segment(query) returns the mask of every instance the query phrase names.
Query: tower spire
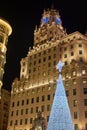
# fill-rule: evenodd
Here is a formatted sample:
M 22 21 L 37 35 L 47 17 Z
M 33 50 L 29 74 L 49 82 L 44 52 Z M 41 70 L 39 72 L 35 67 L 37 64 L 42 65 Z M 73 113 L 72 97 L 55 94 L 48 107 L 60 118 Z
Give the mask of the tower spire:
M 55 94 L 52 106 L 49 119 L 47 130 L 54 130 L 52 129 L 57 130 L 74 130 L 74 126 L 73 125 L 71 116 L 70 111 L 68 104 L 68 103 L 64 87 L 62 79 L 61 71 L 62 73 L 62 67 L 64 66 L 64 62 L 63 64 L 60 60 L 59 62 L 56 67 L 57 67 L 58 70 L 59 68 L 59 73 L 58 82 L 56 88 Z

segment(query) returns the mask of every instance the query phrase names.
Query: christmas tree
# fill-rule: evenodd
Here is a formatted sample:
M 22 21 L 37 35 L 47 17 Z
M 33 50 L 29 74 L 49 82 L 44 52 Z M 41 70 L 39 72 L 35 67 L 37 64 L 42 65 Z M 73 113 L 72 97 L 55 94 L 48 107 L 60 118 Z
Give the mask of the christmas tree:
M 47 125 L 47 130 L 74 130 L 74 128 L 71 115 L 67 99 L 65 90 L 62 79 L 62 75 L 61 74 L 62 68 L 64 64 L 64 62 L 63 64 L 60 60 L 59 62 L 56 67 L 57 67 L 58 70 L 59 68 L 59 75 L 57 84 L 54 98 L 50 114 L 49 118 L 48 127 Z

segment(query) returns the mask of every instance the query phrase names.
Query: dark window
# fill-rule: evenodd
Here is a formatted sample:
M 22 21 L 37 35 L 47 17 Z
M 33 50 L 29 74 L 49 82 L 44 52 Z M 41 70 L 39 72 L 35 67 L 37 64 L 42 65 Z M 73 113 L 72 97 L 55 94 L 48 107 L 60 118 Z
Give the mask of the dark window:
M 14 107 L 14 102 L 12 102 L 12 107 Z
M 19 101 L 17 101 L 17 106 L 19 106 Z
M 50 100 L 50 95 L 51 94 L 47 95 L 47 100 Z
M 87 106 L 87 99 L 84 99 L 84 105 Z
M 29 104 L 29 99 L 27 99 L 26 102 L 26 104 Z
M 34 103 L 34 98 L 32 98 L 31 101 L 31 103 Z
M 37 97 L 36 100 L 36 102 L 39 102 L 39 97 Z
M 44 95 L 43 97 L 42 95 L 42 101 L 46 100 L 45 99 Z
M 76 89 L 73 89 L 73 95 L 76 95 Z
M 74 130 L 78 130 L 78 124 L 74 124 Z
M 41 111 L 44 112 L 44 105 L 41 106 Z
M 77 112 L 74 112 L 74 119 L 77 119 Z
M 67 89 L 66 91 L 66 95 L 68 98 L 69 94 L 69 91 Z
M 87 111 L 85 111 L 85 118 L 87 118 Z
M 87 88 L 83 88 L 83 93 L 86 94 L 87 94 Z
M 22 100 L 22 105 L 24 105 L 24 100 Z

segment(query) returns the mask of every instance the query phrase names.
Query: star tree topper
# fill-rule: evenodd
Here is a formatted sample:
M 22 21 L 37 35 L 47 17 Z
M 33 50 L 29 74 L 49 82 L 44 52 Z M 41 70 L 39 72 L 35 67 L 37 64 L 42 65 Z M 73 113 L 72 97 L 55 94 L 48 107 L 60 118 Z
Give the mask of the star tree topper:
M 62 70 L 63 65 L 64 67 L 64 63 L 60 60 L 56 66 L 56 67 L 59 71 L 60 73 Z

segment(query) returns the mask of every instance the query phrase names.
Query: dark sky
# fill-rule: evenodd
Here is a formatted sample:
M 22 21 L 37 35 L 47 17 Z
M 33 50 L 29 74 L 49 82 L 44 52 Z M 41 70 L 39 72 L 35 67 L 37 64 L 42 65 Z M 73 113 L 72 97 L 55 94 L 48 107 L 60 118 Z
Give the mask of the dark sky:
M 29 46 L 33 46 L 33 33 L 36 25 L 39 26 L 43 11 L 45 9 L 51 8 L 52 3 L 53 4 L 55 9 L 59 10 L 60 15 L 62 20 L 63 27 L 66 28 L 67 33 L 71 33 L 75 31 L 79 31 L 84 34 L 86 34 L 85 33 L 87 29 L 87 12 L 86 1 L 83 1 L 83 3 L 79 0 L 38 0 L 27 1 L 21 0 L 22 1 L 10 0 L 4 1 L 4 0 L 0 2 L 0 16 L 8 21 L 12 27 L 13 31 L 8 41 L 7 48 L 6 58 L 5 71 L 3 78 L 3 88 L 6 88 L 7 90 L 11 90 L 11 85 L 14 79 L 14 78 L 19 77 L 20 73 L 20 59 L 26 56 L 28 52 Z

